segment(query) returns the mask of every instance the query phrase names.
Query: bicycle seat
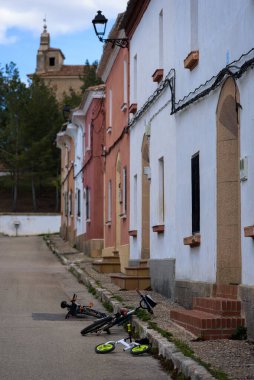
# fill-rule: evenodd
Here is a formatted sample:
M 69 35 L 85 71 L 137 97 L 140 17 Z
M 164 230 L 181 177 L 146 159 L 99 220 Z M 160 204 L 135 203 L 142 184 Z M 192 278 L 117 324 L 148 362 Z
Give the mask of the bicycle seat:
M 121 308 L 120 310 L 120 314 L 124 316 L 126 316 L 129 310 L 126 308 Z

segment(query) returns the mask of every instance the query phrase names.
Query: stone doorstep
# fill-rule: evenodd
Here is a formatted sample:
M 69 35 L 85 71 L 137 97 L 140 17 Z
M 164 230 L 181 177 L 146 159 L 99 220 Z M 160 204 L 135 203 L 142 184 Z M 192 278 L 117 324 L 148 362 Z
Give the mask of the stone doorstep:
M 226 317 L 197 310 L 172 310 L 170 314 L 170 318 L 176 323 L 180 325 L 186 329 L 192 332 L 196 336 L 206 340 L 211 339 L 224 339 L 228 338 L 232 335 L 236 328 L 240 326 L 244 326 L 244 318 L 238 317 L 232 317 L 228 316 Z
M 139 267 L 148 267 L 148 260 L 146 259 L 143 259 L 139 260 Z
M 101 262 L 93 262 L 92 265 L 93 269 L 100 273 L 116 273 L 120 272 L 120 263 L 116 262 L 108 262 L 105 261 Z
M 194 297 L 193 300 L 193 309 L 196 310 L 203 311 L 209 313 L 216 314 L 224 316 L 236 316 L 241 317 L 241 302 L 237 300 L 233 299 L 228 299 L 216 297 Z
M 107 262 L 116 263 L 120 263 L 120 259 L 119 256 L 103 256 L 98 259 L 93 261 L 96 262 L 105 262 L 109 263 Z
M 149 276 L 150 269 L 147 267 L 142 267 L 139 266 L 135 267 L 125 267 L 125 274 L 129 276 Z
M 123 274 L 120 274 L 116 275 L 111 275 L 111 282 L 118 286 L 121 289 L 129 290 L 133 290 L 137 289 L 144 290 L 150 287 L 150 277 L 148 276 L 127 276 Z

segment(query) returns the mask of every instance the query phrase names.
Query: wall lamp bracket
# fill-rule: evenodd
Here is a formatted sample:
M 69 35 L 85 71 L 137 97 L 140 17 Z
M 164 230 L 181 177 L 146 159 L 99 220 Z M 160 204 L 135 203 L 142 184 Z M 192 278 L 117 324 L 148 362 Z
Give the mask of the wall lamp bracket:
M 106 27 L 108 20 L 102 13 L 102 11 L 98 11 L 97 14 L 92 21 L 94 28 L 96 34 L 100 42 L 108 43 L 112 43 L 112 47 L 117 46 L 121 48 L 128 48 L 129 44 L 129 40 L 126 38 L 120 38 L 114 39 L 108 38 L 110 39 L 104 39 L 103 36 L 105 35 Z

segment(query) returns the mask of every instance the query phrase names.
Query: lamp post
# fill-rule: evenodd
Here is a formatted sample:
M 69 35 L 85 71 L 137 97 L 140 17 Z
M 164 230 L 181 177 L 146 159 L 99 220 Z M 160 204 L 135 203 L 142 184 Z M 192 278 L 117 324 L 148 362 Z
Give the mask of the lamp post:
M 92 21 L 96 35 L 101 42 L 110 43 L 111 43 L 114 48 L 115 45 L 121 48 L 128 48 L 129 44 L 129 40 L 126 38 L 108 39 L 104 39 L 103 36 L 105 35 L 106 27 L 108 19 L 101 13 L 103 12 L 99 10 L 96 15 Z

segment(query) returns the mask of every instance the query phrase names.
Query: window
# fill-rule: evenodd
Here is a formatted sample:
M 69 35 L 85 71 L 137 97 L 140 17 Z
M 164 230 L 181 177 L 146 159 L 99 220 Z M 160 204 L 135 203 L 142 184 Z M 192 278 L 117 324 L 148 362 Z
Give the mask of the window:
M 64 212 L 65 216 L 68 216 L 68 196 L 67 192 L 64 192 Z
M 133 207 L 134 205 L 134 209 L 133 212 L 134 210 L 133 216 L 134 216 L 133 220 L 135 229 L 137 225 L 137 175 L 134 176 L 133 190 L 134 198 L 134 202 Z
M 159 67 L 162 68 L 163 68 L 163 52 L 164 54 L 163 49 L 163 10 L 161 10 L 161 12 L 159 14 Z
M 80 199 L 81 193 L 79 188 L 77 191 L 77 217 L 80 217 L 81 215 L 81 209 L 80 205 L 81 206 L 80 202 L 81 198 Z
M 126 214 L 127 210 L 127 169 L 125 166 L 122 171 L 122 204 L 122 214 Z
M 111 180 L 109 180 L 108 185 L 108 206 L 107 221 L 110 222 L 111 220 L 111 214 L 112 198 L 112 184 Z
M 164 159 L 162 156 L 159 160 L 159 179 L 158 177 L 159 185 L 159 207 L 159 222 L 163 224 L 164 222 L 164 211 L 165 207 L 164 202 Z
M 86 199 L 85 197 L 86 201 L 86 220 L 90 220 L 90 216 L 91 212 L 90 207 L 91 206 L 90 203 L 90 188 L 88 187 L 86 187 Z
M 191 51 L 195 51 L 198 50 L 198 0 L 191 0 L 190 5 L 190 26 L 191 30 L 190 37 Z
M 71 216 L 73 211 L 72 208 L 72 189 L 69 193 L 69 215 Z
M 192 156 L 191 163 L 191 170 L 192 192 L 192 234 L 194 234 L 200 232 L 200 180 L 199 159 L 199 153 L 196 153 L 196 154 Z
M 123 103 L 126 104 L 127 104 L 127 61 L 125 60 L 124 59 L 123 66 L 124 64 L 123 71 L 124 76 L 123 81 L 124 86 L 123 91 Z
M 91 149 L 91 124 L 89 123 L 87 127 L 87 140 L 86 140 L 87 142 L 86 149 L 89 150 Z
M 55 57 L 50 57 L 49 60 L 49 66 L 52 66 L 50 67 L 55 66 Z
M 109 92 L 109 128 L 112 128 L 112 109 L 113 105 L 112 100 L 112 89 L 110 89 Z
M 134 72 L 132 73 L 134 74 L 133 77 L 133 103 L 137 103 L 137 55 L 134 56 L 133 69 Z

